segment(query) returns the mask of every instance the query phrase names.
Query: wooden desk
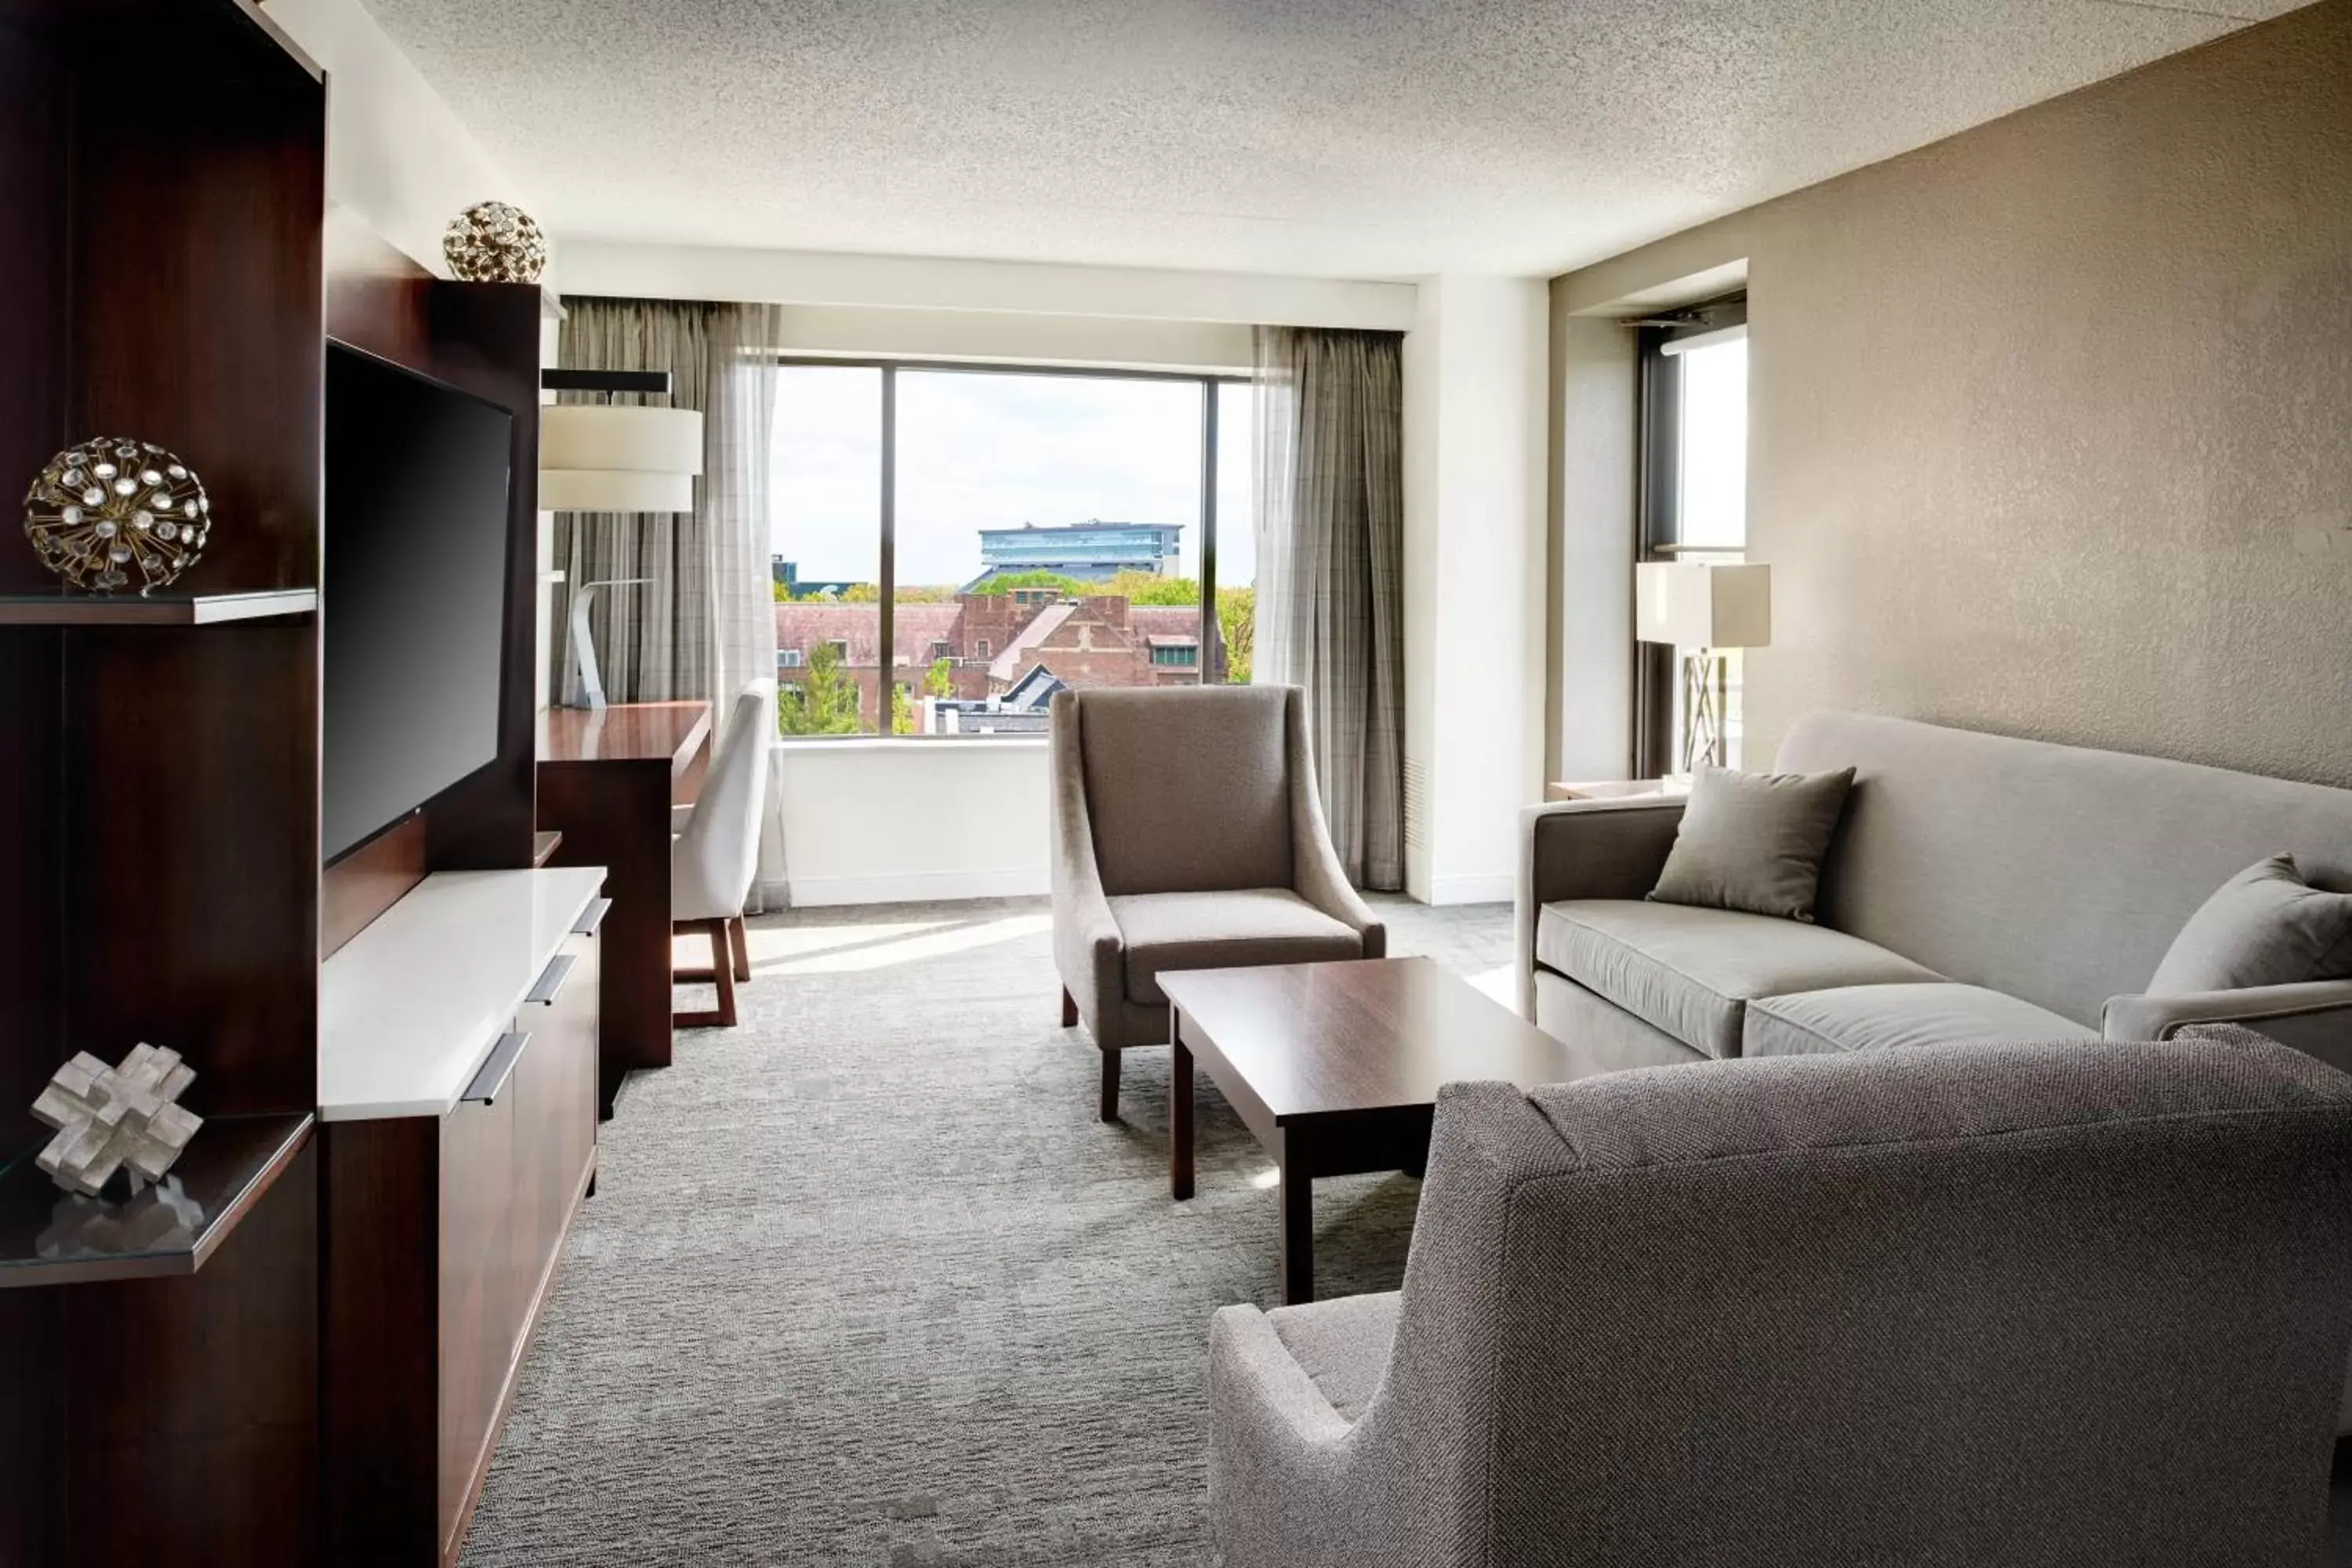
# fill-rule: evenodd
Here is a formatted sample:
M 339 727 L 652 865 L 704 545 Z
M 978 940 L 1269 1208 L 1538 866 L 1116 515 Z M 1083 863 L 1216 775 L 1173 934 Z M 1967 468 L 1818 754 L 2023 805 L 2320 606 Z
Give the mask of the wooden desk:
M 700 700 L 614 705 L 600 710 L 555 708 L 540 714 L 537 825 L 562 835 L 551 865 L 607 867 L 605 894 L 614 903 L 604 925 L 601 981 L 600 1109 L 609 1116 L 621 1080 L 630 1069 L 668 1067 L 672 1058 L 671 805 L 690 803 L 709 759 L 711 705 Z

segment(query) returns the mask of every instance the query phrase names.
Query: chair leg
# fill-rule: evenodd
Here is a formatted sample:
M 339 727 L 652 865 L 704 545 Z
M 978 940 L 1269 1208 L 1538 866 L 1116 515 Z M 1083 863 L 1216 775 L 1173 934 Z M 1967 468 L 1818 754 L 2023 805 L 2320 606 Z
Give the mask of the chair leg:
M 1077 1005 L 1071 993 L 1066 987 L 1061 994 L 1062 1009 L 1061 1026 L 1066 1028 L 1077 1026 L 1080 1021 Z
M 1120 1052 L 1113 1048 L 1103 1048 L 1101 1052 L 1102 1068 L 1098 1113 L 1100 1121 L 1106 1123 L 1116 1123 L 1118 1119 L 1118 1095 L 1120 1078 Z
M 709 931 L 718 997 L 718 1021 L 720 1026 L 734 1027 L 738 1022 L 735 990 L 736 975 L 729 948 L 729 935 L 726 921 L 712 921 Z
M 746 924 L 742 916 L 739 915 L 727 921 L 730 940 L 735 981 L 748 983 L 751 978 L 751 963 L 748 953 L 748 936 Z
M 673 927 L 676 932 L 706 935 L 711 945 L 711 968 L 677 971 L 672 977 L 676 983 L 714 983 L 718 992 L 718 1007 L 710 1012 L 675 1012 L 674 1024 L 680 1027 L 734 1026 L 738 1023 L 734 987 L 737 978 L 730 958 L 728 922 L 720 919 L 681 922 Z

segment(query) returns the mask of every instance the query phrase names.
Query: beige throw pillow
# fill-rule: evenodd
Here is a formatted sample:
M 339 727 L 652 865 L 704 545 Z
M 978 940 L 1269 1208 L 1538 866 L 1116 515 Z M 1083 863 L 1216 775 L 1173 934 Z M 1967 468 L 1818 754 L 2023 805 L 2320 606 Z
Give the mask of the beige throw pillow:
M 1854 769 L 1813 775 L 1747 773 L 1699 764 L 1675 844 L 1651 900 L 1746 911 L 1811 922 L 1822 862 L 1841 816 Z

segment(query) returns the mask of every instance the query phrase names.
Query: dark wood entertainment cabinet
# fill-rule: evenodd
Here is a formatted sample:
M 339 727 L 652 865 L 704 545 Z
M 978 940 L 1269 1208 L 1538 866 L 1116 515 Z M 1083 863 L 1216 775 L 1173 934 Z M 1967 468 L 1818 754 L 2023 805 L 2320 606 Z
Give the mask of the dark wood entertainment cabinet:
M 455 1562 L 571 1223 L 595 1179 L 601 934 L 601 869 L 436 874 L 326 962 L 320 1140 L 326 1242 L 322 1281 L 323 1444 L 327 1561 L 342 1565 Z M 504 1042 L 485 1058 L 467 1040 Z
M 564 1230 L 593 1180 L 597 938 L 552 931 L 573 967 L 551 1001 L 512 1004 L 533 1037 L 491 1100 L 362 1118 L 337 1084 L 329 965 L 462 878 L 551 878 L 548 907 L 594 897 L 579 870 L 535 870 L 534 647 L 538 370 L 548 301 L 538 288 L 439 282 L 325 203 L 327 82 L 251 0 L 0 0 L 0 491 L 13 498 L 55 450 L 95 434 L 169 446 L 205 478 L 215 518 L 205 557 L 170 594 L 107 602 L 64 595 L 8 523 L 0 527 L 0 1565 L 441 1563 L 454 1559 Z M 509 625 L 497 761 L 334 868 L 320 865 L 319 731 L 324 346 L 331 336 L 490 399 L 515 414 L 507 582 Z M 205 1121 L 182 1172 L 196 1220 L 151 1247 L 88 1240 L 26 1157 L 46 1136 L 26 1111 L 42 1081 L 77 1049 L 115 1059 L 142 1038 L 180 1049 L 199 1075 L 186 1100 Z M 448 1032 L 469 1089 L 509 1026 L 488 1016 Z

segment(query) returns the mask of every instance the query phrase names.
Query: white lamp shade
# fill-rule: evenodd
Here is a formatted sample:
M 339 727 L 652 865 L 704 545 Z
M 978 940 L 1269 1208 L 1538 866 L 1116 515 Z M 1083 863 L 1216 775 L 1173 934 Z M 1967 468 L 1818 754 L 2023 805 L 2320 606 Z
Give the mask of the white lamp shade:
M 1759 564 L 1717 564 L 1675 562 L 1639 563 L 1636 569 L 1636 637 L 1641 641 L 1690 648 L 1741 648 L 1767 647 L 1770 641 L 1769 567 Z
M 662 407 L 585 405 L 544 406 L 541 411 L 540 509 L 548 510 L 633 512 L 691 510 L 693 504 L 693 479 L 703 472 L 703 419 L 698 411 Z
M 540 476 L 539 508 L 550 511 L 593 512 L 680 512 L 693 510 L 693 475 L 614 469 L 541 468 Z

